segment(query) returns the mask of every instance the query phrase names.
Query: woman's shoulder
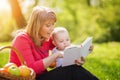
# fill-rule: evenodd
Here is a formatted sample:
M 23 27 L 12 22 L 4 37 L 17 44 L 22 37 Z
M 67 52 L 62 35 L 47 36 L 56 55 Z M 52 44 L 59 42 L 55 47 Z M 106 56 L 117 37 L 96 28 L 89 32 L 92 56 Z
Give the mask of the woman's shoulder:
M 22 41 L 28 40 L 26 41 L 31 41 L 31 39 L 29 35 L 25 32 L 21 32 L 17 34 L 13 40 L 13 41 L 17 41 L 15 40 L 19 41 L 23 40 Z

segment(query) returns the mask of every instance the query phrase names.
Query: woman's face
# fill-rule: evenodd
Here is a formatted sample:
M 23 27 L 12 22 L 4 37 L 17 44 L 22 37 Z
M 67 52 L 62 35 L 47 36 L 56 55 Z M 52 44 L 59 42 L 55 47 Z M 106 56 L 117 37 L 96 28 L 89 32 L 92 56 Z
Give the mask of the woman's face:
M 49 39 L 51 34 L 54 29 L 54 23 L 56 22 L 52 21 L 46 21 L 45 23 L 41 28 L 40 32 L 40 36 L 46 39 Z

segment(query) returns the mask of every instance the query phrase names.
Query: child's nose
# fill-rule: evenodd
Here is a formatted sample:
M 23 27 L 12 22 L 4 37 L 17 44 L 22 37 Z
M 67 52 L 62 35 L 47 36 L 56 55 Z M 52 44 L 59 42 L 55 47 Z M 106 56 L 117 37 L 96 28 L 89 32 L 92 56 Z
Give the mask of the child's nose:
M 64 46 L 67 47 L 67 43 L 64 43 Z

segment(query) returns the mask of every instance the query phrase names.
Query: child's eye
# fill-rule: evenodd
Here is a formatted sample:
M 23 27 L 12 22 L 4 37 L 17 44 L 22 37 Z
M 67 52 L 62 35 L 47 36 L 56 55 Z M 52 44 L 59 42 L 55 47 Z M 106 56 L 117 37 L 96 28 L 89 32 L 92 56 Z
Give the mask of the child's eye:
M 47 23 L 46 27 L 50 27 L 49 23 L 48 25 Z
M 66 39 L 66 41 L 70 41 L 70 39 Z

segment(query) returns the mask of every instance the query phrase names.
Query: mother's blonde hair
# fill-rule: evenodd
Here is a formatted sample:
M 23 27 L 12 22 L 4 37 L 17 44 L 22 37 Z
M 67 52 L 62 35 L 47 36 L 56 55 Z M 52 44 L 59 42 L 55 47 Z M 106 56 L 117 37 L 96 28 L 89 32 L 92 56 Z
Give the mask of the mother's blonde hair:
M 38 6 L 34 8 L 31 15 L 29 20 L 28 23 L 27 28 L 26 26 L 26 31 L 27 33 L 32 39 L 35 44 L 35 45 L 40 46 L 42 41 L 41 35 L 39 34 L 40 32 L 41 27 L 43 26 L 46 21 L 51 20 L 49 21 L 54 20 L 52 21 L 56 22 L 56 16 L 54 12 L 54 11 L 49 8 L 41 6 Z

